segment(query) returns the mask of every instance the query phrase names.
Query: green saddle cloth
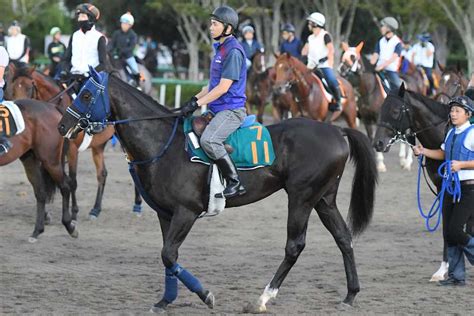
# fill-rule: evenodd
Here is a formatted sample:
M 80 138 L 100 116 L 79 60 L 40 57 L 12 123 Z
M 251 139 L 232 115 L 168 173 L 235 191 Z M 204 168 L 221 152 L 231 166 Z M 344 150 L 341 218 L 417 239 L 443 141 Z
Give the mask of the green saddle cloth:
M 272 165 L 275 155 L 270 134 L 266 127 L 256 122 L 248 127 L 240 128 L 229 136 L 225 143 L 230 145 L 234 150 L 230 156 L 238 168 L 243 169 L 252 169 L 260 167 Z M 209 164 L 211 160 L 200 146 L 196 147 L 192 140 L 193 137 L 188 134 L 192 133 L 196 137 L 192 129 L 192 117 L 184 119 L 184 132 L 186 136 L 187 146 L 187 150 L 190 156 L 191 161 Z

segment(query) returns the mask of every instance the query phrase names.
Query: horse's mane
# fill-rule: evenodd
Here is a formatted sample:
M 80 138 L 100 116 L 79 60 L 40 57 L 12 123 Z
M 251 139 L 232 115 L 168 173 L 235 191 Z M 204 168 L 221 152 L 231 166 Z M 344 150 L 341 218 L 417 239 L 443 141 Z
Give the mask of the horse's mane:
M 152 97 L 144 93 L 133 87 L 115 75 L 109 75 L 109 82 L 118 85 L 124 96 L 128 96 L 132 97 L 138 101 L 138 102 L 154 112 L 157 112 L 157 110 L 167 113 L 173 113 L 169 109 L 155 101 Z
M 439 102 L 423 95 L 412 91 L 406 91 L 408 92 L 410 97 L 425 105 L 432 113 L 439 117 L 448 119 L 447 118 L 449 113 L 449 110 L 446 104 L 442 103 Z

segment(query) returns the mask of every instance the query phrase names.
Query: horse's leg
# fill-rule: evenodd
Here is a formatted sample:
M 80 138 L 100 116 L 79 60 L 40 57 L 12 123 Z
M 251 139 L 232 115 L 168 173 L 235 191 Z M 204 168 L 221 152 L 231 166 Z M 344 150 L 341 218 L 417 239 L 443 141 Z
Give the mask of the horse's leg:
M 313 205 L 308 204 L 295 194 L 294 196 L 289 196 L 289 210 L 287 226 L 287 241 L 285 249 L 285 256 L 276 273 L 269 284 L 265 288 L 264 292 L 260 297 L 257 305 L 248 304 L 244 309 L 244 312 L 258 313 L 262 313 L 266 312 L 266 304 L 271 298 L 275 298 L 281 285 L 303 250 L 305 246 L 305 241 L 308 221 Z
M 413 153 L 410 147 L 406 146 L 406 150 L 405 155 L 406 158 L 405 163 L 405 170 L 411 171 L 411 167 L 413 163 Z
M 133 209 L 133 213 L 138 216 L 141 216 L 142 214 L 142 198 L 140 193 L 137 187 L 135 186 L 134 185 L 135 197 Z
M 281 121 L 282 119 L 282 113 L 281 108 L 273 103 L 272 108 L 273 123 L 277 123 Z
M 44 167 L 48 173 L 54 181 L 59 187 L 62 197 L 62 223 L 72 238 L 77 238 L 79 233 L 77 227 L 77 223 L 72 221 L 72 216 L 69 209 L 69 201 L 71 193 L 70 186 L 70 178 L 65 174 L 64 169 L 61 163 L 62 162 L 52 163 L 45 162 Z
M 89 218 L 93 220 L 97 218 L 100 215 L 103 195 L 107 176 L 107 172 L 104 159 L 104 150 L 106 142 L 98 145 L 91 148 L 93 160 L 96 168 L 96 173 L 98 185 L 95 203 L 89 214 Z
M 260 104 L 258 104 L 257 115 L 257 121 L 262 124 L 263 124 L 263 117 L 265 106 L 265 100 L 260 99 Z
M 400 143 L 399 152 L 399 156 L 400 166 L 404 169 L 405 169 L 406 159 L 405 154 L 406 156 L 406 144 L 402 143 Z
M 377 171 L 380 172 L 386 172 L 387 170 L 386 166 L 384 162 L 384 158 L 383 153 L 379 152 L 376 152 L 375 154 L 377 166 Z M 364 122 L 365 127 L 366 126 L 367 135 L 369 138 L 372 145 L 373 143 L 374 138 L 375 134 L 375 131 L 374 124 L 370 122 Z
M 351 234 L 336 205 L 336 199 L 338 183 L 331 192 L 321 199 L 315 208 L 324 226 L 326 227 L 333 237 L 342 254 L 345 268 L 348 292 L 346 297 L 343 302 L 344 303 L 352 306 L 355 298 L 360 289 L 352 244 Z
M 178 250 L 180 246 L 184 241 L 187 235 L 191 229 L 198 215 L 187 209 L 179 207 L 174 212 L 165 238 L 161 256 L 166 269 L 166 276 L 174 276 L 184 284 L 191 292 L 196 293 L 203 302 L 210 308 L 214 308 L 214 297 L 212 293 L 204 289 L 199 280 L 193 275 L 177 263 L 178 254 Z M 152 309 L 155 308 L 162 309 L 158 302 Z
M 79 212 L 76 195 L 77 187 L 77 179 L 78 157 L 78 150 L 76 146 L 73 142 L 70 142 L 68 156 L 68 166 L 70 182 L 71 200 L 71 215 L 73 221 L 77 221 L 77 216 Z
M 24 155 L 21 159 L 23 165 L 28 179 L 31 184 L 32 184 L 37 204 L 37 213 L 35 227 L 31 237 L 29 237 L 29 242 L 33 243 L 36 242 L 39 235 L 44 232 L 45 217 L 46 215 L 45 210 L 45 206 L 47 198 L 47 188 L 46 184 L 44 180 L 44 176 L 43 172 L 41 168 L 41 163 L 32 153 Z

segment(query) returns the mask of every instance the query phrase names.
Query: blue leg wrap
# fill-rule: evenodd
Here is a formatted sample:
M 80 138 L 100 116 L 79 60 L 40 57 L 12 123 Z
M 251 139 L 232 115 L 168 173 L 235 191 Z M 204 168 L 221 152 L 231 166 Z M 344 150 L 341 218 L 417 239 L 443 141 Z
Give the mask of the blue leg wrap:
M 141 213 L 142 211 L 142 205 L 140 204 L 134 204 L 133 208 L 133 212 L 136 213 Z
M 166 269 L 165 272 L 165 291 L 163 297 L 163 298 L 167 303 L 171 303 L 177 298 L 178 294 L 178 280 L 173 274 L 170 269 Z
M 203 291 L 203 287 L 198 279 L 185 269 L 180 266 L 179 264 L 175 263 L 170 270 L 172 273 L 174 275 L 191 291 L 195 293 L 199 293 Z

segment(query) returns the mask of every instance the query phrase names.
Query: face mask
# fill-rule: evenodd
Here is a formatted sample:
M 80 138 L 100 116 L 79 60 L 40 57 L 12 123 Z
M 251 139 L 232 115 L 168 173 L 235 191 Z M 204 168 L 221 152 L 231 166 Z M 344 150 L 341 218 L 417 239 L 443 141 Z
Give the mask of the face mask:
M 78 24 L 80 28 L 84 33 L 88 31 L 93 27 L 94 23 L 86 20 L 87 21 L 79 21 Z

